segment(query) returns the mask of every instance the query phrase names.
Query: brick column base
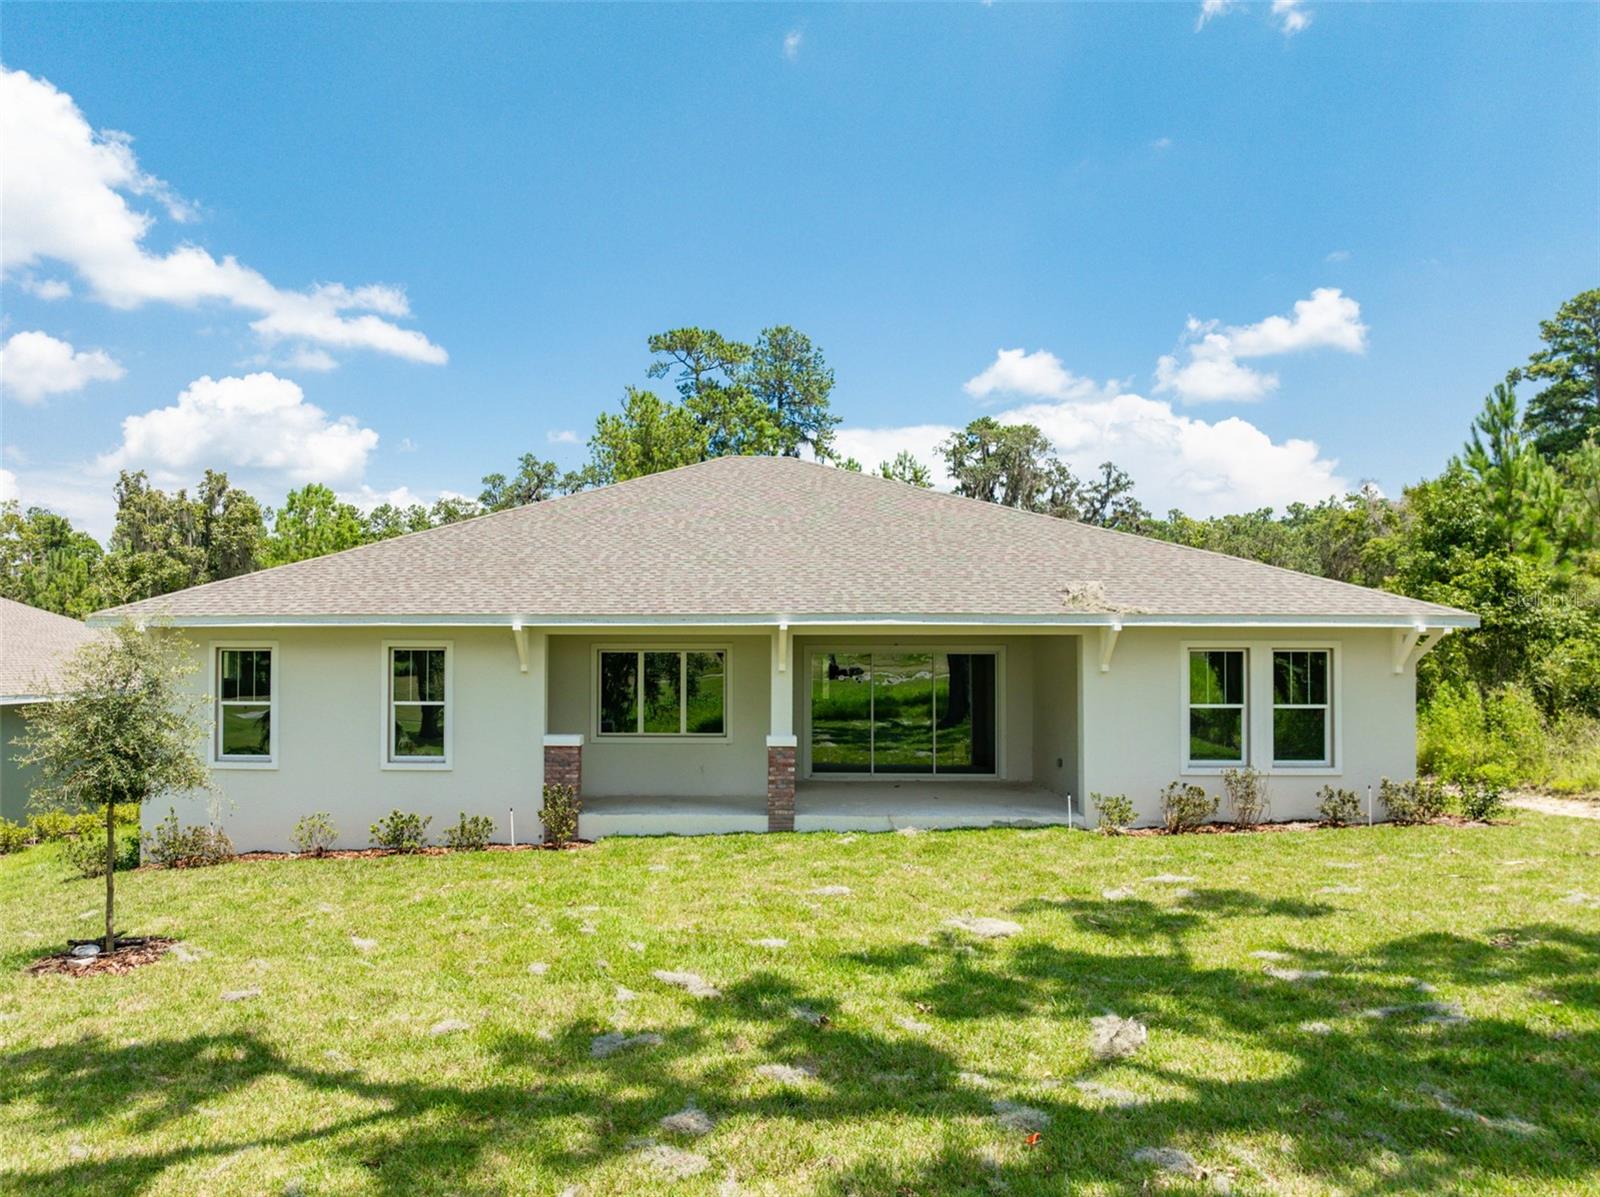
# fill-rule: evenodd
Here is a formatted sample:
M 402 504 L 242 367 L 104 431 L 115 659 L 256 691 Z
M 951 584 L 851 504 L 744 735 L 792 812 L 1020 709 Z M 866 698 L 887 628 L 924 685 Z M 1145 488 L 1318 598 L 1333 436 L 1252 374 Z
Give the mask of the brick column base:
M 581 795 L 582 746 L 545 746 L 544 751 L 544 785 L 569 785 Z
M 769 747 L 767 751 L 768 768 L 767 797 L 768 831 L 793 831 L 795 826 L 796 747 Z

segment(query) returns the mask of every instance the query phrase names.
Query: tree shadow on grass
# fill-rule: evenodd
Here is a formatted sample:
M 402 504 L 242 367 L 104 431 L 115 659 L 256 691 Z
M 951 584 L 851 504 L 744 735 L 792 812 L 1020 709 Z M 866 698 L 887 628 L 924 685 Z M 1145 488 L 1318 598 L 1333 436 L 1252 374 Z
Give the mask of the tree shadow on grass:
M 797 1174 L 772 1173 L 794 1157 L 722 1154 L 717 1131 L 694 1145 L 715 1167 L 683 1189 L 709 1191 L 727 1166 L 750 1182 L 819 1195 L 1062 1192 L 1064 1183 L 1136 1187 L 1151 1171 L 1130 1157 L 1141 1146 L 1181 1146 L 1210 1168 L 1240 1167 L 1227 1142 L 1268 1131 L 1283 1146 L 1273 1159 L 1353 1194 L 1511 1187 L 1564 1192 L 1600 1177 L 1600 1134 L 1592 1111 L 1600 1094 L 1600 1034 L 1547 1032 L 1493 1017 L 1447 1027 L 1404 1019 L 1362 1020 L 1359 1007 L 1419 1001 L 1407 978 L 1426 961 L 1440 984 L 1530 982 L 1557 987 L 1600 970 L 1600 938 L 1549 925 L 1506 929 L 1525 948 L 1482 958 L 1478 939 L 1440 935 L 1396 939 L 1346 961 L 1325 953 L 1331 976 L 1304 989 L 1249 969 L 1198 965 L 1181 941 L 1195 929 L 1155 923 L 1167 951 L 1135 956 L 1074 950 L 1036 939 L 977 947 L 948 941 L 846 959 L 846 967 L 906 974 L 907 993 L 955 1026 L 986 1019 L 1003 1028 L 1021 1011 L 1082 1022 L 1105 1007 L 1153 1006 L 1151 1046 L 1134 1058 L 1068 1078 L 975 1077 L 934 1037 L 888 1034 L 853 1017 L 831 998 L 771 973 L 755 973 L 705 1002 L 687 998 L 695 1023 L 605 1060 L 589 1057 L 596 1025 L 573 1020 L 550 1038 L 483 1030 L 479 1041 L 499 1064 L 487 1081 L 389 1080 L 289 1058 L 256 1032 L 195 1035 L 121 1045 L 97 1038 L 13 1053 L 0 1060 L 0 1106 L 24 1133 L 86 1132 L 122 1118 L 130 1136 L 116 1153 L 10 1172 L 10 1192 L 137 1193 L 177 1166 L 223 1169 L 242 1150 L 315 1144 L 326 1158 L 362 1163 L 373 1192 L 501 1192 L 497 1170 L 509 1158 L 533 1163 L 553 1190 L 613 1165 L 665 1115 L 694 1100 L 721 1122 L 797 1125 L 843 1136 L 874 1128 L 866 1150 L 854 1139 L 848 1163 Z M 1246 1077 L 1225 1077 L 1162 1050 L 1161 1037 L 1175 1033 L 1249 1041 L 1270 1053 L 1271 1064 Z M 254 1125 L 198 1128 L 179 1146 L 141 1143 L 256 1085 L 280 1095 Z M 1022 1101 L 1050 1116 L 1038 1146 L 992 1120 L 994 1099 Z M 1097 1079 L 1138 1089 L 1146 1104 L 1110 1111 L 1065 1082 Z M 1541 1128 L 1524 1134 L 1446 1109 L 1438 1093 L 1497 1118 L 1511 1113 Z M 765 1061 L 812 1066 L 817 1078 L 790 1087 L 754 1075 Z M 1347 1011 L 1331 1035 L 1310 1034 L 1299 1025 L 1309 1009 Z M 824 1028 L 794 1016 L 800 1008 L 831 1016 Z

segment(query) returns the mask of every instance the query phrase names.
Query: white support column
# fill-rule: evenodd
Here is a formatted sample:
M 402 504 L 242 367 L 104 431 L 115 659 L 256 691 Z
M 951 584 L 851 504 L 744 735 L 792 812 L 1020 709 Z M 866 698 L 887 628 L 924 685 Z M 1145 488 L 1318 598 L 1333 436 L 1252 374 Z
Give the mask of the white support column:
M 769 746 L 794 747 L 793 705 L 794 683 L 791 661 L 792 637 L 787 624 L 780 623 L 774 633 L 771 641 Z

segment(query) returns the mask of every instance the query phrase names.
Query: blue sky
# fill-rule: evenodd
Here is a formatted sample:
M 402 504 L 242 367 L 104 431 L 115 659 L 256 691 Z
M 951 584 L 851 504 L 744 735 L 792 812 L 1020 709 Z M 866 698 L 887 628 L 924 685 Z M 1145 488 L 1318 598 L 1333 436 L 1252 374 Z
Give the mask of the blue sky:
M 110 479 L 124 465 L 176 485 L 220 467 L 270 502 L 313 476 L 362 501 L 469 493 L 525 450 L 577 465 L 595 416 L 644 379 L 648 333 L 692 322 L 744 337 L 783 322 L 811 333 L 835 367 L 843 446 L 872 464 L 902 445 L 923 453 L 944 430 L 984 413 L 1038 421 L 1080 468 L 1109 456 L 1130 469 L 1147 504 L 1206 513 L 1307 499 L 1369 478 L 1390 492 L 1437 469 L 1462 440 L 1483 393 L 1536 345 L 1536 324 L 1600 274 L 1600 7 L 1571 5 L 1165 4 L 988 6 L 7 6 L 4 13 L 5 125 L 3 492 L 64 510 L 102 535 L 111 527 Z

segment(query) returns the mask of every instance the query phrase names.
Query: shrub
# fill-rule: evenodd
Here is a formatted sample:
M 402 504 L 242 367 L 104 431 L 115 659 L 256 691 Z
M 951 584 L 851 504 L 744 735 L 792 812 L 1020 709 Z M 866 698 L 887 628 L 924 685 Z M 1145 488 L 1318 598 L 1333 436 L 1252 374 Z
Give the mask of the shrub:
M 489 816 L 481 815 L 468 816 L 462 811 L 457 824 L 446 829 L 444 835 L 446 845 L 451 849 L 457 851 L 481 851 L 487 847 L 494 829 L 494 821 Z
M 97 834 L 86 834 L 69 837 L 63 843 L 63 856 L 70 869 L 80 877 L 92 879 L 105 876 L 105 845 L 103 825 Z M 136 867 L 139 863 L 138 842 L 136 837 L 118 836 L 116 845 L 115 868 L 120 871 Z
M 545 785 L 543 789 L 544 806 L 539 813 L 546 843 L 559 847 L 573 840 L 577 836 L 581 804 L 576 788 L 569 785 Z
M 1121 834 L 1135 821 L 1135 814 L 1132 802 L 1125 794 L 1105 795 L 1095 792 L 1089 795 L 1098 812 L 1097 830 L 1105 834 Z
M 1319 804 L 1319 816 L 1324 823 L 1337 827 L 1344 826 L 1359 821 L 1361 814 L 1361 804 L 1358 794 L 1353 790 L 1324 785 L 1318 792 Z
M 64 841 L 79 836 L 104 832 L 104 816 L 93 812 L 77 814 L 61 810 L 45 810 L 30 816 L 27 822 L 27 832 L 34 841 L 43 843 Z
M 1539 782 L 1549 771 L 1551 744 L 1531 695 L 1517 686 L 1502 687 L 1485 698 L 1475 686 L 1440 685 L 1418 716 L 1418 757 L 1421 770 L 1456 781 L 1488 781 L 1501 786 Z
M 429 844 L 426 830 L 431 822 L 431 816 L 425 817 L 413 813 L 394 810 L 380 821 L 371 825 L 370 831 L 372 842 L 381 847 L 400 853 L 416 853 Z
M 1459 784 L 1459 800 L 1462 813 L 1468 819 L 1485 822 L 1501 814 L 1505 806 L 1502 790 L 1492 783 L 1479 781 L 1465 781 Z
M 1175 781 L 1161 790 L 1160 801 L 1163 822 L 1168 833 L 1178 833 L 1195 829 L 1215 814 L 1219 806 L 1219 799 L 1208 794 L 1202 786 Z
M 236 856 L 231 840 L 220 827 L 210 826 L 181 827 L 174 809 L 169 808 L 169 813 L 143 840 L 145 850 L 153 862 L 164 868 L 199 867 L 220 864 Z
M 0 855 L 10 854 L 22 850 L 32 841 L 25 826 L 0 819 Z
M 1380 783 L 1380 795 L 1391 821 L 1400 824 L 1416 824 L 1429 822 L 1443 814 L 1447 808 L 1447 795 L 1443 784 L 1434 779 L 1422 779 L 1400 782 L 1392 782 L 1384 777 Z
M 1222 780 L 1232 808 L 1236 825 L 1246 827 L 1259 823 L 1269 808 L 1266 776 L 1258 770 L 1247 767 L 1224 769 Z
M 317 812 L 302 817 L 296 823 L 291 833 L 291 840 L 297 854 L 321 857 L 337 842 L 338 834 L 331 815 L 325 812 Z

